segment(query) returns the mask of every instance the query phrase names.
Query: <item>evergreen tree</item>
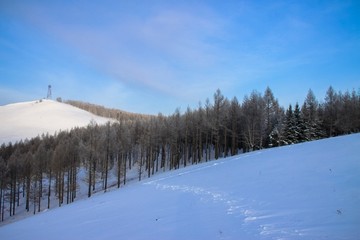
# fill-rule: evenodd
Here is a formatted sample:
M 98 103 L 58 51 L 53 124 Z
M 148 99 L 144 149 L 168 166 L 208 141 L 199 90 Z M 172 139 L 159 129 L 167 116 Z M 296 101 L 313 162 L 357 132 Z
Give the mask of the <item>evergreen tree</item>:
M 281 145 L 288 145 L 296 143 L 296 138 L 295 119 L 294 114 L 292 109 L 292 105 L 290 103 L 289 107 L 286 112 L 285 125 L 283 134 L 284 138 L 282 140 Z
M 295 140 L 294 143 L 298 143 L 306 141 L 305 135 L 306 129 L 306 127 L 302 118 L 300 111 L 299 105 L 300 104 L 296 103 L 295 108 L 293 113 L 294 123 L 294 131 L 295 137 L 294 135 Z
M 238 150 L 248 151 L 263 148 L 291 144 L 342 134 L 346 134 L 360 131 L 360 91 L 338 93 L 330 86 L 323 104 L 319 104 L 310 88 L 301 109 L 297 103 L 294 108 L 290 105 L 286 111 L 280 107 L 270 88 L 265 89 L 264 96 L 254 91 L 240 105 L 235 97 L 230 101 L 221 94 L 220 89 L 215 92 L 213 106 L 207 98 L 204 106 L 194 110 L 188 108 L 184 115 L 177 109 L 174 114 L 168 117 L 161 114 L 154 116 L 127 115 L 117 111 L 105 110 L 101 107 L 94 107 L 93 111 L 103 114 L 117 115 L 118 123 L 99 126 L 93 121 L 85 128 L 77 128 L 67 132 L 60 132 L 54 136 L 46 135 L 12 144 L 0 146 L 0 219 L 4 220 L 5 212 L 14 215 L 20 203 L 24 201 L 25 209 L 29 212 L 33 202 L 34 210 L 40 211 L 43 189 L 47 187 L 47 204 L 49 209 L 52 192 L 57 196 L 60 206 L 65 201 L 70 204 L 76 197 L 78 180 L 77 174 L 81 168 L 87 173 L 88 193 L 89 198 L 94 191 L 100 173 L 104 191 L 108 188 L 108 178 L 111 170 L 116 170 L 117 184 L 119 188 L 122 178 L 125 185 L 127 169 L 137 166 L 139 171 L 139 181 L 145 171 L 149 177 L 159 170 L 174 169 L 214 158 L 226 157 L 228 153 L 237 154 Z
M 322 124 L 320 120 L 319 113 L 319 104 L 312 90 L 310 88 L 301 109 L 301 115 L 303 119 L 305 126 L 304 133 L 304 137 L 305 141 L 310 141 L 322 138 L 324 135 L 324 133 L 322 129 Z

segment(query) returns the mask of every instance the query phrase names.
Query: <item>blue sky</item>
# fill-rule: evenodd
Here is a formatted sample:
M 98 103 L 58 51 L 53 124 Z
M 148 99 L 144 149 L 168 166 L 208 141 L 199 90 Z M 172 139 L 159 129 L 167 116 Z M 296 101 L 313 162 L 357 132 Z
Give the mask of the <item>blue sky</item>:
M 236 96 L 241 102 L 245 94 L 250 94 L 252 90 L 263 92 L 268 85 L 284 107 L 303 101 L 310 87 L 319 99 L 323 99 L 329 86 L 341 91 L 360 89 L 360 1 L 170 1 L 5 1 L 0 1 L 0 105 L 21 101 L 34 100 L 47 96 L 47 85 L 52 84 L 53 98 L 76 99 L 133 112 L 156 114 L 160 112 L 171 115 L 178 106 L 184 112 L 188 106 L 195 108 L 207 98 L 212 99 L 213 93 L 219 88 L 228 99 Z

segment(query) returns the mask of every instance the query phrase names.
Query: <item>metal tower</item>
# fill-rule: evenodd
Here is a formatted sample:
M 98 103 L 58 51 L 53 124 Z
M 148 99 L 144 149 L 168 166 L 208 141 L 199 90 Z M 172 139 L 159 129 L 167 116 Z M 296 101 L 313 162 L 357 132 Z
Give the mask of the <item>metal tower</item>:
M 52 98 L 51 85 L 48 85 L 48 88 L 47 99 L 51 99 Z

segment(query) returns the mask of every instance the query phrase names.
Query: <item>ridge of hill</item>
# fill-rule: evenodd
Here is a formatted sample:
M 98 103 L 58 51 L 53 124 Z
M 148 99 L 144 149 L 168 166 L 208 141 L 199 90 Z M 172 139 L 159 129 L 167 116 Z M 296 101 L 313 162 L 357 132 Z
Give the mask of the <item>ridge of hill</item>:
M 64 103 L 47 99 L 41 99 L 43 100 L 16 103 L 0 106 L 0 145 L 4 143 L 6 144 L 10 142 L 14 143 L 17 141 L 28 139 L 44 134 L 48 133 L 52 135 L 61 130 L 69 130 L 75 127 L 83 127 L 88 125 L 92 120 L 99 124 L 104 124 L 109 121 L 114 121 L 110 118 L 101 117 L 86 111 Z
M 212 161 L 160 174 L 143 181 L 127 185 L 121 189 L 98 195 L 0 227 L 0 236 L 6 239 L 85 239 L 250 239 L 360 239 L 360 189 L 360 158 L 358 152 L 360 145 L 360 133 L 351 135 L 263 150 Z

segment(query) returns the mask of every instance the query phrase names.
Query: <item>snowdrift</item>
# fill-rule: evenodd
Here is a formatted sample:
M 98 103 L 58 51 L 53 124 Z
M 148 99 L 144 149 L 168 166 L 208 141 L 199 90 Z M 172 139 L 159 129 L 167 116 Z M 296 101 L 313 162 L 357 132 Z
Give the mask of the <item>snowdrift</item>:
M 121 239 L 360 239 L 360 134 L 346 136 L 244 154 L 164 173 L 143 181 L 128 185 L 122 189 L 110 192 L 39 214 L 17 222 L 0 227 L 0 239 Z
M 111 119 L 97 116 L 88 112 L 64 103 L 45 99 L 38 101 L 24 102 L 0 106 L 0 145 L 4 143 L 6 144 L 9 142 L 15 143 L 17 141 L 33 138 L 44 133 L 54 134 L 60 130 L 70 130 L 70 128 L 87 126 L 90 122 L 92 120 L 99 124 L 104 124 Z

